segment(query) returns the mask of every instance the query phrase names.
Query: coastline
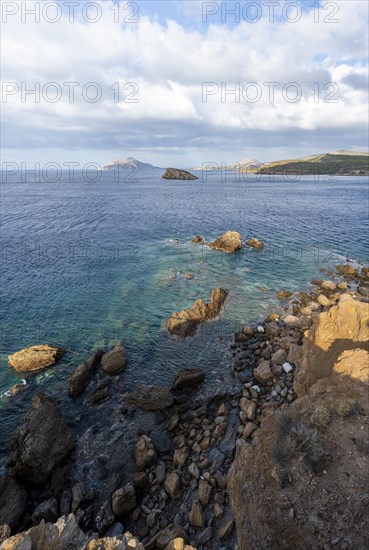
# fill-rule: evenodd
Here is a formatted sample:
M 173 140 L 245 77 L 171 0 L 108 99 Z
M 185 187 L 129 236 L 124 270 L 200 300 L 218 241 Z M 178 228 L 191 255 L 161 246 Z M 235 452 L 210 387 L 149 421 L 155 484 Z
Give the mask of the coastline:
M 96 364 L 84 394 L 87 398 L 82 406 L 87 416 L 110 407 L 110 392 L 119 402 L 105 417 L 115 419 L 104 431 L 94 423 L 63 462 L 64 466 L 58 466 L 42 491 L 27 486 L 28 500 L 27 509 L 33 510 L 33 520 L 56 521 L 54 499 L 58 503 L 56 509 L 67 515 L 72 512 L 87 536 L 122 535 L 124 529 L 133 533 L 146 549 L 167 547 L 156 544 L 163 533 L 173 538 L 182 538 L 197 548 L 232 548 L 235 542 L 234 516 L 228 499 L 234 504 L 237 499 L 234 483 L 230 495 L 227 489 L 227 476 L 240 447 L 258 439 L 258 433 L 267 418 L 279 409 L 284 410 L 296 401 L 295 376 L 305 332 L 310 329 L 321 313 L 336 307 L 344 295 L 360 303 L 368 303 L 368 299 L 357 292 L 357 288 L 368 289 L 368 270 L 357 274 L 342 273 L 338 280 L 330 285 L 321 281 L 311 293 L 295 293 L 286 300 L 290 313 L 280 320 L 275 314 L 253 327 L 248 327 L 236 334 L 230 348 L 233 358 L 232 373 L 233 383 L 204 398 L 200 384 L 181 389 L 160 388 L 159 401 L 170 395 L 168 403 L 155 412 L 142 411 L 142 404 L 127 401 L 127 395 L 117 380 L 119 375 L 105 378 Z M 123 464 L 113 456 L 122 454 L 126 441 L 117 442 L 128 429 L 135 452 L 135 458 L 125 453 L 126 476 L 116 476 Z M 23 531 L 32 525 L 31 515 L 18 511 L 20 521 L 14 529 Z M 236 506 L 235 511 L 240 548 L 250 548 L 240 538 L 240 518 Z M 94 488 L 90 476 L 84 473 L 88 463 L 93 464 L 92 476 L 96 476 Z M 109 463 L 97 465 L 108 448 Z M 60 468 L 65 472 L 55 489 L 55 478 L 60 477 Z M 141 470 L 137 472 L 137 454 L 141 455 Z M 42 500 L 44 494 L 54 494 L 50 499 Z M 20 452 L 23 444 L 20 440 L 18 447 Z M 149 393 L 145 403 L 153 396 Z M 70 504 L 65 504 L 70 494 Z M 128 507 L 122 503 L 132 502 Z M 54 514 L 49 511 L 54 505 Z

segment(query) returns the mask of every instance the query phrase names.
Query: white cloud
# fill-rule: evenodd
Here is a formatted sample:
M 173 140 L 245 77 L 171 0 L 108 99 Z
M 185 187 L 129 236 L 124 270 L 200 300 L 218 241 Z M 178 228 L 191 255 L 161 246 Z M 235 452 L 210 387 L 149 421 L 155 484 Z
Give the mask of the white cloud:
M 255 139 L 266 141 L 259 134 L 279 132 L 287 147 L 290 134 L 297 131 L 326 131 L 329 137 L 333 130 L 340 129 L 344 147 L 352 137 L 352 129 L 356 126 L 363 137 L 368 123 L 367 93 L 358 80 L 367 74 L 367 39 L 368 3 L 359 1 L 339 2 L 338 23 L 325 23 L 322 19 L 328 12 L 321 11 L 321 23 L 314 22 L 313 11 L 305 12 L 298 23 L 278 22 L 270 23 L 267 14 L 255 25 L 244 22 L 230 26 L 221 23 L 188 27 L 180 20 L 169 20 L 163 25 L 145 15 L 138 24 L 115 23 L 110 0 L 100 1 L 102 16 L 97 24 L 88 24 L 80 19 L 70 24 L 66 15 L 57 23 L 52 24 L 42 19 L 37 24 L 31 16 L 22 24 L 19 14 L 9 17 L 2 29 L 3 62 L 2 67 L 3 81 L 25 82 L 28 88 L 54 81 L 62 87 L 63 97 L 59 103 L 35 102 L 29 95 L 22 104 L 20 94 L 10 96 L 3 106 L 4 122 L 8 132 L 4 132 L 5 148 L 19 150 L 31 139 L 32 147 L 44 146 L 46 132 L 51 137 L 45 141 L 58 150 L 69 147 L 89 149 L 101 148 L 101 136 L 109 136 L 113 144 L 128 143 L 131 135 L 133 148 L 147 147 L 148 136 L 154 136 L 152 147 L 162 147 L 161 137 L 165 135 L 173 147 L 192 149 L 191 142 L 207 143 L 213 129 L 220 143 L 229 146 L 229 131 L 255 132 Z M 263 91 L 259 102 L 253 104 L 241 97 L 238 103 L 230 96 L 222 103 L 220 91 L 204 103 L 202 99 L 203 82 L 225 83 L 231 89 L 237 81 L 242 84 L 257 82 Z M 115 83 L 135 82 L 139 86 L 138 103 L 115 103 L 112 87 Z M 81 96 L 81 87 L 88 82 L 96 82 L 102 89 L 102 100 L 91 104 Z M 281 92 L 284 84 L 295 81 L 304 93 L 298 103 L 288 102 Z M 327 94 L 322 89 L 330 80 L 339 84 L 338 103 L 322 102 Z M 74 103 L 68 101 L 68 91 L 63 82 L 79 82 Z M 184 3 L 182 8 L 193 21 L 200 12 L 197 6 Z M 270 101 L 266 82 L 279 82 L 274 103 Z M 321 93 L 317 104 L 310 87 L 319 82 Z M 27 0 L 27 8 L 32 7 L 32 0 Z M 306 135 L 301 137 L 301 143 L 306 143 Z

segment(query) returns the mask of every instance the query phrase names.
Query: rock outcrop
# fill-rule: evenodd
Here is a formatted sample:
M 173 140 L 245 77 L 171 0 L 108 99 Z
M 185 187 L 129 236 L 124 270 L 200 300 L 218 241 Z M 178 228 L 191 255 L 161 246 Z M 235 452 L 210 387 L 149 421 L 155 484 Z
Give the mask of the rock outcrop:
M 295 388 L 298 395 L 304 395 L 310 386 L 319 379 L 329 376 L 342 353 L 358 348 L 369 351 L 369 309 L 367 304 L 354 299 L 349 294 L 343 294 L 338 303 L 325 312 L 313 316 L 314 322 L 312 326 L 305 334 L 301 357 L 296 366 Z M 364 375 L 361 371 L 357 376 L 362 379 Z
M 227 231 L 219 237 L 214 241 L 208 244 L 213 249 L 221 250 L 227 253 L 233 253 L 242 248 L 242 239 L 240 233 L 233 231 Z
M 198 300 L 192 304 L 189 308 L 175 313 L 167 320 L 167 328 L 171 335 L 182 338 L 193 335 L 198 325 L 202 322 L 216 318 L 219 314 L 222 307 L 223 306 L 228 295 L 228 292 L 222 288 L 218 288 L 212 291 L 210 300 L 207 304 L 202 300 Z
M 260 241 L 256 238 L 251 238 L 246 241 L 246 245 L 255 249 L 260 250 L 264 249 L 265 245 Z
M 55 401 L 40 391 L 34 395 L 32 402 L 34 409 L 23 417 L 18 427 L 12 446 L 8 463 L 14 475 L 36 485 L 41 485 L 47 482 L 54 469 L 64 461 L 74 446 L 74 436 L 67 424 Z
M 196 180 L 199 178 L 187 171 L 174 168 L 167 168 L 165 172 L 162 177 L 162 178 L 166 179 L 177 180 Z
M 96 534 L 90 535 L 85 534 L 81 529 L 74 514 L 69 514 L 69 517 L 64 516 L 60 518 L 54 523 L 46 523 L 43 519 L 40 524 L 29 529 L 29 530 L 13 536 L 4 540 L 0 547 L 1 550 L 65 550 L 67 549 L 74 550 L 144 550 L 144 546 L 128 532 L 120 535 L 112 537 L 96 538 Z
M 101 359 L 104 352 L 101 350 L 96 350 L 85 362 L 78 366 L 69 378 L 69 392 L 72 397 L 74 397 L 82 393 L 85 388 L 91 379 L 91 375 L 97 364 Z
M 174 401 L 173 396 L 168 388 L 164 386 L 154 385 L 146 386 L 139 384 L 134 387 L 132 391 L 124 395 L 126 401 L 144 410 L 152 411 L 163 410 L 172 406 Z
M 67 350 L 62 348 L 45 345 L 35 345 L 19 351 L 9 356 L 9 364 L 18 371 L 22 373 L 36 371 L 50 366 L 55 364 L 57 360 L 65 354 Z
M 119 373 L 125 366 L 125 350 L 121 344 L 117 344 L 112 350 L 104 354 L 101 360 L 101 366 L 103 370 L 106 374 L 113 375 Z

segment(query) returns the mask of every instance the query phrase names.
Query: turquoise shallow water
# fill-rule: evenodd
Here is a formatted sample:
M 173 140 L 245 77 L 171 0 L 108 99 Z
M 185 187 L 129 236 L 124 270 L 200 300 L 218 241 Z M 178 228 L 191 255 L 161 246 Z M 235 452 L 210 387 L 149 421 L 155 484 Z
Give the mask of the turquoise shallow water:
M 70 182 L 66 173 L 58 182 L 22 183 L 14 178 L 1 182 L 1 270 L 1 325 L 0 374 L 2 394 L 21 379 L 6 363 L 9 354 L 35 343 L 50 343 L 68 348 L 69 352 L 57 366 L 27 379 L 33 391 L 41 387 L 54 394 L 65 392 L 67 375 L 96 347 L 108 348 L 118 339 L 124 343 L 127 353 L 127 368 L 124 374 L 127 389 L 137 382 L 168 383 L 179 369 L 199 366 L 206 370 L 209 380 L 219 380 L 229 364 L 229 338 L 241 324 L 257 321 L 282 307 L 274 295 L 281 288 L 292 290 L 309 288 L 309 281 L 320 274 L 319 268 L 329 268 L 350 258 L 359 263 L 368 263 L 368 178 L 349 177 L 318 182 L 308 176 L 295 183 L 276 178 L 272 183 L 266 175 L 259 182 L 237 181 L 230 175 L 225 184 L 219 175 L 208 176 L 207 181 L 182 182 L 161 180 L 162 171 L 145 171 L 138 175 L 137 181 L 116 182 L 113 173 L 105 172 L 97 183 L 87 182 L 80 173 Z M 230 297 L 220 319 L 204 325 L 193 338 L 178 342 L 171 339 L 165 329 L 165 321 L 173 311 L 187 307 L 198 298 L 208 299 L 211 289 L 220 285 L 230 291 Z M 229 229 L 239 230 L 245 238 L 256 236 L 266 244 L 265 251 L 244 250 L 235 255 L 228 255 L 190 243 L 191 236 L 199 234 L 209 241 Z M 30 395 L 1 398 L 1 441 L 4 454 L 21 414 L 30 408 Z M 190 281 L 183 277 L 188 272 L 195 276 Z

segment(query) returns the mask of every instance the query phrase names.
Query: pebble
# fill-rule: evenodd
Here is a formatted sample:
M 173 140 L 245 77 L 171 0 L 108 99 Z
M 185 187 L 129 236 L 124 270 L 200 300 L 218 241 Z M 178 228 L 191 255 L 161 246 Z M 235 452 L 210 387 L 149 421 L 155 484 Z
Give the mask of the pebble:
M 283 370 L 286 374 L 290 373 L 293 369 L 292 365 L 289 363 L 287 362 L 282 365 Z

